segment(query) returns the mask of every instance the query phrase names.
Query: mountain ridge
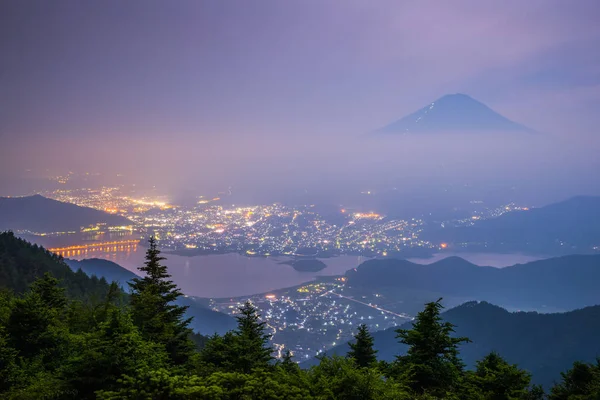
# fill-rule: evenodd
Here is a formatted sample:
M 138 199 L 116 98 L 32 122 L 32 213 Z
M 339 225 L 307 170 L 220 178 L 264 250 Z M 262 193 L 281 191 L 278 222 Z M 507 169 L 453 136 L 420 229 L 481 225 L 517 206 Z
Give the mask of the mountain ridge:
M 52 232 L 77 231 L 82 227 L 98 223 L 105 223 L 115 226 L 124 226 L 133 224 L 130 220 L 119 215 L 110 214 L 103 211 L 47 198 L 39 195 L 16 197 L 0 197 L 0 231 L 8 230 L 19 231 L 41 232 L 45 233 Z
M 477 247 L 477 251 L 514 252 L 523 252 L 552 255 L 559 255 L 567 253 L 593 253 L 593 247 L 600 245 L 600 196 L 577 196 L 562 201 L 537 208 L 506 213 L 494 218 L 481 220 L 468 227 L 453 227 L 441 228 L 424 233 L 424 238 L 433 242 L 472 246 Z
M 600 304 L 600 293 L 594 283 L 600 281 L 600 255 L 568 255 L 500 268 L 474 265 L 458 257 L 449 258 L 425 265 L 413 263 L 407 260 L 387 259 L 375 259 L 366 261 L 356 268 L 346 272 L 347 284 L 353 291 L 361 294 L 384 290 L 390 293 L 401 291 L 415 291 L 439 294 L 441 296 L 486 301 L 505 307 L 523 309 L 540 309 L 548 307 L 566 310 Z

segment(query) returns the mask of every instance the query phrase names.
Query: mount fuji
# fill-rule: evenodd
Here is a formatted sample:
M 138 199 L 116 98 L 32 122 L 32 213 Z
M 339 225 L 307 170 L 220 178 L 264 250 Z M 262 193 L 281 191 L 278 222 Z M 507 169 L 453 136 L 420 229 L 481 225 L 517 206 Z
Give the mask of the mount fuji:
M 501 115 L 482 103 L 465 94 L 450 94 L 442 97 L 419 110 L 374 132 L 381 133 L 389 133 L 400 134 L 417 133 L 468 132 L 510 132 L 535 133 L 536 131 L 509 119 Z

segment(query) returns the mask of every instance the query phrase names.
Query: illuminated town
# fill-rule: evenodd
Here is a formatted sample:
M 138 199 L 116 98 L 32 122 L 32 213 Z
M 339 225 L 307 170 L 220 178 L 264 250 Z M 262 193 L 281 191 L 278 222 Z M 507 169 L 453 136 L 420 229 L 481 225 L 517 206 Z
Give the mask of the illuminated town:
M 357 255 L 369 257 L 403 257 L 426 256 L 447 249 L 447 243 L 433 243 L 423 239 L 423 233 L 433 223 L 420 218 L 400 219 L 373 212 L 342 206 L 324 216 L 314 205 L 294 206 L 275 204 L 238 206 L 226 201 L 226 194 L 197 197 L 194 203 L 186 206 L 172 203 L 168 197 L 159 195 L 140 195 L 138 191 L 117 186 L 94 189 L 64 189 L 40 192 L 46 197 L 123 216 L 131 222 L 127 225 L 109 226 L 104 223 L 83 227 L 77 232 L 23 232 L 50 238 L 70 238 L 66 243 L 46 248 L 66 258 L 94 257 L 101 253 L 130 253 L 142 251 L 140 239 L 153 235 L 158 239 L 161 249 L 169 253 L 192 256 L 210 254 L 238 253 L 248 257 L 281 256 L 293 260 L 323 258 L 345 255 Z M 364 323 L 373 331 L 399 326 L 412 318 L 422 305 L 421 299 L 412 300 L 400 293 L 365 293 L 347 285 L 345 276 L 323 276 L 302 285 L 249 296 L 203 299 L 212 310 L 234 315 L 243 301 L 250 300 L 257 306 L 272 335 L 272 343 L 279 357 L 286 350 L 291 350 L 299 360 L 307 360 L 349 340 L 359 324 Z M 479 220 L 497 216 L 507 212 L 525 209 L 511 204 L 489 209 L 474 203 L 469 217 L 441 222 L 438 226 L 469 226 Z M 56 178 L 64 181 L 69 176 Z M 450 305 L 453 299 L 445 299 Z
M 192 252 L 200 254 L 238 252 L 249 256 L 258 255 L 281 255 L 332 256 L 343 254 L 383 255 L 409 248 L 434 248 L 432 244 L 418 239 L 424 222 L 418 219 L 406 220 L 388 219 L 376 213 L 363 213 L 340 209 L 341 218 L 333 222 L 315 212 L 312 206 L 292 207 L 276 204 L 240 207 L 217 204 L 218 198 L 199 198 L 196 205 L 189 207 L 171 205 L 164 198 L 134 198 L 121 194 L 120 188 L 103 188 L 96 190 L 59 190 L 42 194 L 47 197 L 122 215 L 133 221 L 131 229 L 143 234 L 155 234 L 163 249 Z M 98 227 L 85 227 L 82 232 L 93 232 Z
M 240 253 L 249 256 L 267 256 L 272 255 L 326 257 L 341 255 L 386 256 L 426 255 L 444 248 L 445 243 L 432 243 L 419 237 L 427 225 L 421 218 L 401 219 L 390 218 L 374 212 L 361 212 L 340 207 L 339 212 L 333 217 L 320 215 L 312 205 L 294 207 L 278 204 L 244 206 L 224 205 L 219 197 L 198 197 L 196 204 L 187 207 L 170 204 L 166 196 L 135 197 L 127 194 L 121 187 L 102 187 L 98 189 L 58 190 L 41 193 L 47 197 L 124 216 L 132 222 L 130 226 L 110 227 L 83 227 L 80 231 L 101 241 L 108 237 L 101 235 L 108 232 L 113 239 L 118 232 L 143 236 L 155 235 L 163 249 L 188 254 Z M 497 216 L 505 212 L 524 209 L 511 204 L 476 213 L 470 218 L 445 222 L 441 225 L 461 226 L 468 225 L 479 219 Z
M 300 362 L 327 352 L 327 350 L 352 338 L 358 326 L 364 323 L 373 331 L 398 326 L 412 319 L 409 315 L 387 309 L 379 305 L 386 300 L 379 294 L 368 296 L 354 296 L 344 284 L 345 277 L 323 278 L 318 281 L 296 287 L 253 296 L 230 299 L 210 299 L 211 309 L 235 316 L 239 306 L 248 299 L 259 309 L 272 337 L 273 345 L 280 357 L 285 349 L 291 350 Z

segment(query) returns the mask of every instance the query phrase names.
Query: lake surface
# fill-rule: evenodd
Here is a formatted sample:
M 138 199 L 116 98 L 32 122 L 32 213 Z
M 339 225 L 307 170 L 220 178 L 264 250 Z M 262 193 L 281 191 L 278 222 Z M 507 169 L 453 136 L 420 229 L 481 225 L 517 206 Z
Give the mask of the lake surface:
M 321 259 L 328 267 L 318 272 L 298 272 L 291 265 L 280 264 L 290 259 L 285 257 L 249 257 L 236 254 L 202 255 L 192 257 L 164 254 L 167 258 L 164 262 L 174 280 L 186 294 L 203 297 L 231 297 L 256 294 L 298 285 L 313 280 L 319 276 L 341 275 L 365 261 L 369 258 L 356 256 L 344 256 Z M 478 265 L 501 267 L 532 261 L 542 258 L 516 254 L 460 253 L 443 253 L 427 259 L 410 259 L 414 262 L 428 264 L 450 256 L 456 255 Z M 71 254 L 67 257 L 79 260 L 85 258 L 103 258 L 113 261 L 134 272 L 144 263 L 145 248 L 138 246 L 132 246 L 125 249 L 111 248 L 77 254 Z
M 204 297 L 230 297 L 255 294 L 297 285 L 314 280 L 317 276 L 334 275 L 340 275 L 364 262 L 368 258 L 355 256 L 344 256 L 332 258 L 321 259 L 328 267 L 318 272 L 298 272 L 291 265 L 280 264 L 290 259 L 285 257 L 249 257 L 236 254 L 201 255 L 192 257 L 166 254 L 162 254 L 167 258 L 164 262 L 173 278 L 185 294 Z M 76 255 L 69 257 L 74 259 L 93 258 L 102 258 L 110 260 L 136 273 L 139 266 L 143 265 L 145 253 L 145 249 L 139 246 L 128 251 L 88 253 L 84 255 Z

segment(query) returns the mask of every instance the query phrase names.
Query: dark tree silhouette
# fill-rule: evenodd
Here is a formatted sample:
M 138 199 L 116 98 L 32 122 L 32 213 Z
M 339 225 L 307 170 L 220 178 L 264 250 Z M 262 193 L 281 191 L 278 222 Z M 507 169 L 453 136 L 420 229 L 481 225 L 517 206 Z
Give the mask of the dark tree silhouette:
M 454 325 L 448 322 L 443 322 L 440 314 L 443 307 L 440 299 L 435 302 L 427 303 L 424 310 L 419 312 L 411 329 L 400 329 L 396 330 L 400 342 L 410 346 L 406 355 L 397 357 L 396 368 L 398 377 L 407 380 L 413 392 L 421 394 L 427 392 L 436 395 L 444 396 L 446 392 L 450 391 L 455 388 L 460 379 L 464 366 L 459 357 L 458 345 L 470 341 L 465 337 L 454 338 L 450 335 L 454 332 Z
M 373 338 L 365 324 L 361 324 L 358 328 L 354 343 L 349 343 L 350 349 L 348 353 L 348 357 L 354 360 L 357 366 L 362 367 L 369 367 L 375 364 L 377 360 L 376 356 L 377 352 L 373 347 Z
M 130 301 L 132 310 L 133 321 L 144 338 L 164 345 L 172 361 L 176 364 L 182 364 L 186 363 L 196 347 L 190 338 L 191 331 L 188 327 L 192 318 L 183 318 L 187 307 L 176 305 L 175 301 L 183 294 L 171 279 L 166 266 L 160 264 L 165 258 L 161 256 L 154 237 L 150 237 L 149 242 L 149 247 L 146 254 L 146 261 L 144 266 L 138 269 L 146 274 L 141 278 L 135 278 L 129 284 L 131 291 Z

